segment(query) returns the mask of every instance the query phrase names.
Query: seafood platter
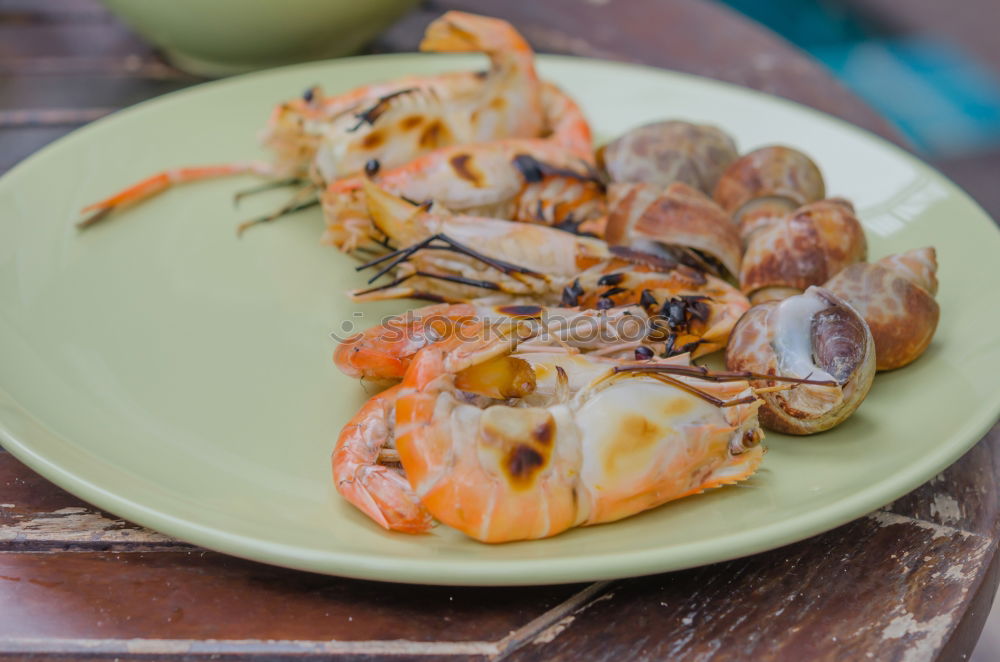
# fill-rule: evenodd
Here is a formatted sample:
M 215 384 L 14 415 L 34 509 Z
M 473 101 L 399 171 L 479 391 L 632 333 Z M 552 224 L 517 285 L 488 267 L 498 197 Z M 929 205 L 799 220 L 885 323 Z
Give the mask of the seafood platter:
M 166 169 L 87 206 L 75 220 L 75 240 L 90 247 L 128 230 L 131 216 L 165 198 L 180 199 L 209 179 L 254 176 L 263 182 L 239 193 L 239 199 L 282 196 L 273 211 L 239 224 L 230 240 L 291 231 L 300 216 L 322 212 L 320 239 L 331 259 L 350 266 L 360 280 L 345 288 L 328 281 L 318 285 L 355 309 L 389 305 L 399 312 L 336 337 L 332 368 L 348 378 L 357 407 L 327 430 L 326 479 L 336 495 L 330 503 L 391 544 L 420 545 L 457 536 L 481 549 L 528 548 L 594 525 L 608 536 L 640 514 L 690 502 L 751 489 L 781 472 L 769 467 L 771 438 L 800 454 L 839 428 L 865 416 L 867 397 L 884 379 L 903 384 L 927 359 L 954 351 L 934 336 L 940 321 L 937 248 L 923 241 L 882 253 L 865 206 L 827 180 L 823 161 L 778 133 L 746 150 L 721 122 L 670 114 L 670 104 L 615 132 L 595 132 L 585 103 L 539 72 L 538 59 L 515 28 L 499 19 L 452 11 L 430 23 L 420 47 L 423 52 L 485 54 L 489 66 L 384 77 L 328 94 L 319 84 L 277 104 L 260 136 L 268 158 Z M 744 549 L 747 554 L 839 523 L 833 519 Z M 950 452 L 954 460 L 997 407 L 989 395 L 981 419 Z M 652 562 L 609 574 L 670 569 Z M 557 580 L 606 575 L 572 571 Z M 902 478 L 888 491 L 911 488 Z

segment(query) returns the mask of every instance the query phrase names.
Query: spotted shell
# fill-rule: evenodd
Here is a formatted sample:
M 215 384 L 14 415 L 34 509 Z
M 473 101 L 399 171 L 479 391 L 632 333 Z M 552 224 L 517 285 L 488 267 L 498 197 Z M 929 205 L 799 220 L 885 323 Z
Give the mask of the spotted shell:
M 789 147 L 776 145 L 760 148 L 748 153 L 731 164 L 720 177 L 713 194 L 715 201 L 729 213 L 737 224 L 744 242 L 757 226 L 760 220 L 783 216 L 800 206 L 823 199 L 825 195 L 825 184 L 820 170 L 810 158 L 801 152 Z
M 849 265 L 864 260 L 867 253 L 867 245 L 864 233 L 850 203 L 842 199 L 828 199 L 803 206 L 790 215 L 772 218 L 762 225 L 750 236 L 742 262 L 740 276 L 740 288 L 755 303 L 787 296 L 804 290 L 811 285 L 820 285 Z
M 884 371 L 905 366 L 917 358 L 927 349 L 934 335 L 939 318 L 939 306 L 934 297 L 937 289 L 936 268 L 936 253 L 933 247 L 926 247 L 884 258 L 874 263 L 850 265 L 826 283 L 825 287 L 850 303 L 867 322 L 874 338 L 877 370 Z
M 674 182 L 683 182 L 708 194 L 712 192 L 721 174 L 738 156 L 734 140 L 720 129 L 709 125 L 700 125 L 678 120 L 668 120 L 649 124 L 630 130 L 598 151 L 598 160 L 612 182 L 642 182 L 666 186 Z
M 612 245 L 636 245 L 640 242 L 648 241 L 695 250 L 721 264 L 723 269 L 709 267 L 708 271 L 724 278 L 736 279 L 740 269 L 742 246 L 735 227 L 723 210 L 704 194 L 692 187 L 677 181 L 664 190 L 658 186 L 642 183 L 611 183 L 607 193 L 609 215 L 604 238 Z
M 827 290 L 811 286 L 805 293 L 782 301 L 771 301 L 752 307 L 740 320 L 732 332 L 726 352 L 727 369 L 800 378 L 814 378 L 816 374 L 792 374 L 780 368 L 785 357 L 778 355 L 797 343 L 806 349 L 817 368 L 835 379 L 837 386 L 797 384 L 787 389 L 758 393 L 765 403 L 758 412 L 762 425 L 776 431 L 798 435 L 806 435 L 828 430 L 846 419 L 858 408 L 870 389 L 875 373 L 875 347 L 871 332 L 864 320 L 853 308 Z M 791 327 L 781 325 L 779 309 L 793 300 L 810 297 L 815 300 L 815 312 Z M 758 380 L 751 383 L 757 389 L 780 386 L 776 381 Z M 799 334 L 797 338 L 788 339 L 781 336 L 792 333 Z

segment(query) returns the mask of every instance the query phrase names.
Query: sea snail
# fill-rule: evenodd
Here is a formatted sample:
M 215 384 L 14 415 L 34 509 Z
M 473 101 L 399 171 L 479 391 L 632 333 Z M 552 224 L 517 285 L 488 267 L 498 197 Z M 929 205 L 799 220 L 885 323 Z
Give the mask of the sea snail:
M 678 120 L 668 120 L 648 124 L 632 129 L 598 150 L 597 160 L 611 182 L 646 183 L 665 187 L 674 182 L 682 182 L 711 195 L 721 174 L 738 156 L 735 143 L 729 135 L 714 126 L 700 125 Z
M 800 206 L 823 199 L 825 195 L 825 184 L 820 170 L 808 156 L 790 147 L 775 145 L 757 149 L 743 156 L 729 165 L 716 184 L 713 196 L 716 202 L 732 216 L 744 241 L 753 233 L 761 222 L 768 219 L 784 217 Z
M 939 319 L 939 307 L 934 297 L 937 291 L 936 252 L 932 246 L 886 257 L 874 263 L 860 263 L 849 266 L 826 283 L 825 287 L 848 302 L 867 322 L 874 338 L 877 370 L 890 370 L 907 365 L 921 355 L 931 342 Z
M 642 183 L 610 183 L 607 194 L 609 215 L 604 238 L 611 245 L 627 245 L 638 250 L 671 258 L 735 283 L 740 271 L 742 247 L 736 228 L 724 211 L 702 192 L 684 183 L 674 182 L 665 189 L 656 184 Z
M 772 430 L 799 435 L 813 434 L 832 428 L 847 418 L 857 409 L 869 390 L 875 374 L 875 343 L 866 323 L 852 307 L 826 289 L 813 286 L 804 293 L 778 301 L 770 301 L 751 308 L 741 319 L 733 330 L 726 352 L 726 362 L 728 370 L 747 371 L 828 382 L 827 385 L 803 384 L 782 388 L 778 382 L 758 381 L 753 384 L 765 403 L 759 411 L 761 423 Z M 778 387 L 769 392 L 767 387 Z
M 741 266 L 740 288 L 755 304 L 774 299 L 781 299 L 800 292 L 812 285 L 821 285 L 849 265 L 864 260 L 867 253 L 867 244 L 862 227 L 855 215 L 852 205 L 846 200 L 835 198 L 810 203 L 785 216 L 760 219 L 757 229 L 749 236 Z

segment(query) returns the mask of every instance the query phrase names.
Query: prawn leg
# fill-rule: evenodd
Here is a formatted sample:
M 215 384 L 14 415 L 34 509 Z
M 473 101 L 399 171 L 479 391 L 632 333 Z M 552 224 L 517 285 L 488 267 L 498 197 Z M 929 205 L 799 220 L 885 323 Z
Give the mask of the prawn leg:
M 138 203 L 179 184 L 215 178 L 246 174 L 253 174 L 265 177 L 271 175 L 272 169 L 269 164 L 261 162 L 235 162 L 237 163 L 203 166 L 185 167 L 162 171 L 102 200 L 84 207 L 81 213 L 91 214 L 76 224 L 77 228 L 83 230 L 101 221 L 113 212 Z
M 372 397 L 343 429 L 332 456 L 332 468 L 336 488 L 344 498 L 385 529 L 411 533 L 424 533 L 433 526 L 433 519 L 428 511 L 423 507 L 402 471 L 379 463 L 380 456 L 384 454 L 391 435 L 391 419 L 400 388 L 396 386 Z

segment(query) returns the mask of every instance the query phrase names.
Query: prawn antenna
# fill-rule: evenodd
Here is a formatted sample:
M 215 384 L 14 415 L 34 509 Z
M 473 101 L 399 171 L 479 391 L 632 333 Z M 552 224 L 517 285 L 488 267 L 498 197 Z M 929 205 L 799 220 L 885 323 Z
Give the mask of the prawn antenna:
M 495 291 L 499 291 L 500 287 L 495 283 L 488 281 L 472 279 L 453 275 L 439 274 L 418 270 L 395 279 L 387 283 L 366 289 L 352 292 L 352 296 L 361 296 L 393 288 L 416 276 L 428 278 Z M 407 297 L 440 302 L 447 300 L 437 295 L 420 292 L 414 292 Z
M 357 272 L 388 262 L 367 281 L 370 284 L 396 267 L 411 258 L 413 254 L 421 250 L 445 250 L 464 255 L 474 259 L 498 270 L 505 274 L 518 274 L 538 278 L 546 278 L 543 274 L 512 263 L 487 256 L 453 239 L 442 233 L 438 233 L 420 241 L 406 248 L 391 252 L 356 267 Z
M 628 372 L 673 374 L 701 379 L 714 382 L 725 382 L 755 380 L 761 380 L 783 382 L 794 384 L 799 384 L 825 386 L 839 386 L 838 382 L 831 380 L 813 380 L 806 378 L 799 378 L 765 374 L 746 371 L 714 371 L 702 366 L 689 366 L 665 364 L 647 365 L 637 365 L 617 366 L 613 369 L 615 373 L 624 373 Z
M 300 203 L 287 205 L 271 214 L 254 219 L 249 220 L 239 224 L 236 230 L 237 236 L 241 236 L 249 228 L 257 225 L 271 222 L 284 216 L 293 214 L 320 205 L 320 199 L 316 198 Z
M 269 182 L 240 191 L 233 195 L 233 200 L 234 206 L 238 206 L 239 202 L 245 197 L 270 190 L 292 186 L 303 186 L 308 182 L 300 177 L 289 177 L 291 178 L 280 179 Z

